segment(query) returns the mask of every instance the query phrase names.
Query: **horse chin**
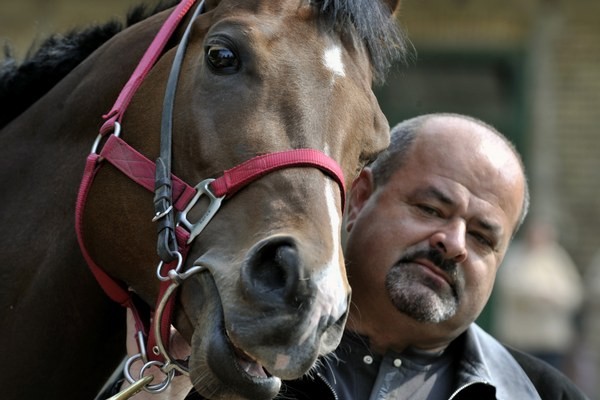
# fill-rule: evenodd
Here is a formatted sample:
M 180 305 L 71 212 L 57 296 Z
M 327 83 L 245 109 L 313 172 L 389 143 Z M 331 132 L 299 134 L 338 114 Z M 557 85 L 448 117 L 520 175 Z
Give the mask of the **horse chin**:
M 223 399 L 240 400 L 248 399 L 265 400 L 273 399 L 277 394 L 281 386 L 281 380 L 277 377 L 273 376 L 259 363 L 242 350 L 234 346 L 226 332 L 222 306 L 217 288 L 211 274 L 206 271 L 199 276 L 202 287 L 202 305 L 199 315 L 196 309 L 197 323 L 192 338 L 192 353 L 190 359 L 190 378 L 199 394 L 207 398 L 217 400 Z

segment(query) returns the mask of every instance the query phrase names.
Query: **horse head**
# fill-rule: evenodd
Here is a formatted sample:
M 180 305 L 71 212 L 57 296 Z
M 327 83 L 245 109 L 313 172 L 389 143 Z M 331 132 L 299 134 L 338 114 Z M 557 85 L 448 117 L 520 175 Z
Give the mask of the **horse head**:
M 392 12 L 399 2 L 359 2 L 323 1 L 209 0 L 190 26 L 189 41 L 182 60 L 173 107 L 172 172 L 182 180 L 193 183 L 220 176 L 226 170 L 256 156 L 298 148 L 316 149 L 338 162 L 348 185 L 363 165 L 388 145 L 389 127 L 371 88 L 380 67 L 386 31 L 393 23 Z M 297 378 L 309 370 L 317 358 L 333 350 L 339 342 L 348 311 L 350 295 L 340 242 L 343 190 L 330 176 L 311 166 L 298 166 L 269 173 L 228 197 L 206 227 L 191 242 L 183 270 L 200 269 L 181 284 L 175 311 L 175 326 L 192 345 L 189 370 L 193 384 L 203 396 L 216 399 L 271 398 L 277 394 L 281 379 Z M 132 184 L 112 168 L 100 170 L 89 195 L 85 213 L 85 240 L 93 258 L 110 274 L 127 283 L 146 303 L 153 304 L 160 293 L 154 267 L 159 261 L 155 252 L 156 230 L 151 220 L 154 211 L 148 193 Z M 151 160 L 159 156 L 159 135 L 167 77 L 176 57 L 178 42 L 174 39 L 137 91 L 122 121 L 122 137 Z M 140 24 L 130 38 L 116 36 L 105 57 L 122 51 L 120 44 L 145 35 L 150 28 Z M 208 206 L 203 198 L 188 211 L 189 221 L 201 219 Z M 370 24 L 390 24 L 373 28 Z

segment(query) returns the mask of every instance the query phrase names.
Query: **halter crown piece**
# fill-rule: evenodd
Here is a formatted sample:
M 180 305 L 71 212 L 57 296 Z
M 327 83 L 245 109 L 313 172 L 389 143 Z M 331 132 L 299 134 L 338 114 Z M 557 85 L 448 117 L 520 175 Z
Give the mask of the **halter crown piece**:
M 167 345 L 170 331 L 174 299 L 173 294 L 181 283 L 191 275 L 201 271 L 203 267 L 192 267 L 188 271 L 180 272 L 190 245 L 217 212 L 222 202 L 250 183 L 269 173 L 283 168 L 296 167 L 307 167 L 318 168 L 337 182 L 340 187 L 343 211 L 345 191 L 343 172 L 335 160 L 315 149 L 296 149 L 259 155 L 225 171 L 222 176 L 205 180 L 193 187 L 171 174 L 173 110 L 177 83 L 192 24 L 203 9 L 204 0 L 197 6 L 179 44 L 168 79 L 163 105 L 160 142 L 160 155 L 155 164 L 134 149 L 121 138 L 121 120 L 134 94 L 162 53 L 166 44 L 181 21 L 197 0 L 183 0 L 175 8 L 166 20 L 117 98 L 111 110 L 103 116 L 105 121 L 87 159 L 78 195 L 76 209 L 76 228 L 79 244 L 85 259 L 99 284 L 112 300 L 131 309 L 136 323 L 137 339 L 140 353 L 130 358 L 125 365 L 125 376 L 134 387 L 151 392 L 165 391 L 176 371 L 188 375 L 187 367 L 170 356 Z M 161 283 L 152 323 L 153 329 L 147 329 L 151 322 L 143 320 L 133 301 L 131 293 L 124 284 L 115 280 L 95 263 L 84 244 L 83 231 L 83 217 L 86 199 L 95 176 L 105 160 L 139 185 L 154 193 L 155 216 L 151 219 L 157 223 L 157 252 L 161 260 L 157 269 L 157 275 Z M 210 204 L 204 216 L 195 222 L 188 221 L 187 214 L 202 196 L 208 196 Z M 153 385 L 143 373 L 151 365 L 158 365 L 167 377 L 163 382 Z M 130 376 L 129 369 L 132 363 L 139 359 L 145 363 L 139 378 Z M 105 142 L 99 152 L 100 142 Z

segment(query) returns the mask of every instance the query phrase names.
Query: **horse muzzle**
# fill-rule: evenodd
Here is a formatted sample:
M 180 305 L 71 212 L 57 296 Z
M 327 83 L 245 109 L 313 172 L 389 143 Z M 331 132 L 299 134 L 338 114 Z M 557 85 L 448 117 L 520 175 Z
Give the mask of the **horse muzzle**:
M 206 268 L 211 272 L 199 274 L 200 288 L 181 291 L 187 315 L 194 315 L 195 325 L 192 341 L 192 355 L 190 361 L 190 377 L 199 389 L 207 387 L 207 380 L 212 381 L 206 393 L 216 398 L 269 399 L 275 397 L 280 387 L 281 379 L 297 379 L 311 368 L 318 357 L 334 350 L 339 343 L 347 316 L 349 301 L 348 289 L 344 287 L 339 265 L 330 265 L 316 272 L 310 269 L 305 253 L 293 238 L 288 236 L 273 236 L 253 246 L 239 269 L 233 267 L 227 271 L 238 270 L 238 279 L 231 281 L 224 277 L 223 268 Z M 188 302 L 190 295 L 196 298 Z

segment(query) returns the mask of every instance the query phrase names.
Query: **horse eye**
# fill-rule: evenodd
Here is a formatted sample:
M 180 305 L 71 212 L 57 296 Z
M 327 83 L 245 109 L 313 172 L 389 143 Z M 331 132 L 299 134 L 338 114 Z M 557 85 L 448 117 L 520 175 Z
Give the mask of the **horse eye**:
M 226 74 L 233 74 L 239 70 L 240 63 L 236 54 L 229 48 L 222 45 L 213 44 L 206 47 L 206 60 L 213 71 Z

